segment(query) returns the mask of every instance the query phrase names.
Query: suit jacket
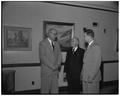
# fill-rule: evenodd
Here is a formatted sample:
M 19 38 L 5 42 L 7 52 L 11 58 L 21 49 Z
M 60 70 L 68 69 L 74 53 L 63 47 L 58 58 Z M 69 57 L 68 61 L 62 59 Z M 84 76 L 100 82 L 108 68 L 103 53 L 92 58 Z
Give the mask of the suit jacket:
M 61 62 L 61 53 L 59 44 L 56 42 L 54 44 L 54 52 L 51 45 L 50 44 L 50 43 L 46 37 L 46 39 L 40 42 L 39 47 L 39 54 L 41 65 L 41 73 L 45 75 L 49 75 L 53 73 L 51 72 L 55 72 L 54 71 L 58 66 L 60 66 Z
M 84 56 L 83 63 L 84 63 L 83 66 L 82 73 L 82 77 L 83 81 L 88 81 L 88 79 L 94 81 L 99 81 L 101 78 L 100 68 L 101 62 L 101 50 L 99 46 L 94 42 L 93 42 L 86 51 Z
M 67 53 L 65 65 L 65 71 L 67 74 L 68 75 L 72 78 L 72 77 L 75 78 L 80 78 L 80 74 L 82 67 L 83 63 L 84 49 L 82 49 L 78 47 L 78 48 L 73 54 L 72 49 L 72 47 Z

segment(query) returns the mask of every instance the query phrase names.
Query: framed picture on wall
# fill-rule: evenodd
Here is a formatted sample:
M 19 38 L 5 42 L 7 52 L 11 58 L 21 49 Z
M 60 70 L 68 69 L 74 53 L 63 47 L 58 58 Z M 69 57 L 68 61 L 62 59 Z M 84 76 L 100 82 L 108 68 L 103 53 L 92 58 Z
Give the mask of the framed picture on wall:
M 31 34 L 32 28 L 17 27 L 15 26 L 4 26 L 4 49 L 8 51 L 28 51 L 32 50 Z
M 71 46 L 70 42 L 72 37 L 73 37 L 74 33 L 74 23 L 70 23 L 60 22 L 46 21 L 42 22 L 44 23 L 43 28 L 44 26 L 43 31 L 44 31 L 43 34 L 43 38 L 46 38 L 47 37 L 47 33 L 49 29 L 53 28 L 57 30 L 57 35 L 58 33 L 57 38 L 58 39 L 56 39 L 59 43 L 62 51 L 67 51 Z

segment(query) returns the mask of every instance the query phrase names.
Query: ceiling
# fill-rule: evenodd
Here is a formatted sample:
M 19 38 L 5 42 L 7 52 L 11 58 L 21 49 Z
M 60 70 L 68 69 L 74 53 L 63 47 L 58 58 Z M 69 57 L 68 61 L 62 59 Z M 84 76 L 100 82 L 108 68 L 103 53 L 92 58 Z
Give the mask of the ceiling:
M 56 1 L 57 3 L 68 4 L 80 6 L 83 6 L 97 8 L 106 9 L 107 10 L 118 11 L 118 6 L 119 8 L 118 3 L 120 2 L 116 1 Z

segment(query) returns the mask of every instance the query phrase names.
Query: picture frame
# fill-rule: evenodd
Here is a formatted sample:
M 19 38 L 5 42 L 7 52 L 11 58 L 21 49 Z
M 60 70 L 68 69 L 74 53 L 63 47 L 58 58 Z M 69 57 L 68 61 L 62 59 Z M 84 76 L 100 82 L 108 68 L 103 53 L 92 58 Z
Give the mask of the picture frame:
M 117 27 L 117 38 L 116 42 L 117 40 L 116 45 L 116 52 L 119 52 L 119 29 Z
M 17 27 L 15 26 L 4 26 L 4 50 L 9 51 L 31 51 L 32 49 L 32 43 L 31 36 L 32 28 Z
M 48 34 L 49 29 L 53 28 L 57 30 L 57 35 L 58 33 L 56 41 L 57 40 L 59 42 L 60 46 L 62 52 L 66 52 L 68 49 L 69 51 L 69 49 L 71 46 L 71 39 L 73 38 L 75 26 L 74 27 L 74 23 L 69 23 L 61 22 L 47 21 L 43 21 L 43 38 L 44 40 L 47 36 L 47 32 Z

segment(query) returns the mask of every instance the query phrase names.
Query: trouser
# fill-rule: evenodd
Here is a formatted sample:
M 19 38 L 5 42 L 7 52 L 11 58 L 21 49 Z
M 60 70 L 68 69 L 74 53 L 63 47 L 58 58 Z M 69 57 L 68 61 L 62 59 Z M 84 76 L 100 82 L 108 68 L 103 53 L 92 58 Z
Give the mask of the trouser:
M 55 72 L 53 72 L 53 73 L 47 76 L 48 75 L 43 75 L 45 76 L 41 75 L 41 93 L 48 94 L 49 93 L 53 93 L 57 94 L 58 92 L 58 74 Z
M 82 90 L 81 87 L 82 89 L 82 84 L 80 83 L 80 79 L 78 78 L 74 78 L 68 77 L 68 90 L 70 94 L 80 94 L 80 91 Z
M 99 82 L 97 82 L 87 83 L 83 81 L 82 83 L 83 89 L 83 94 L 99 94 Z

